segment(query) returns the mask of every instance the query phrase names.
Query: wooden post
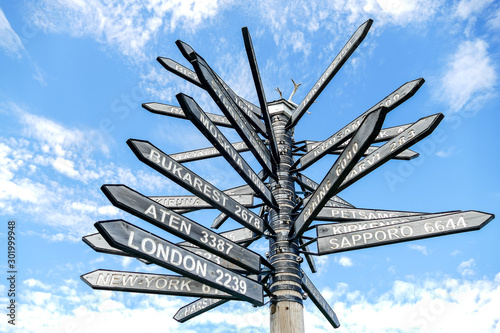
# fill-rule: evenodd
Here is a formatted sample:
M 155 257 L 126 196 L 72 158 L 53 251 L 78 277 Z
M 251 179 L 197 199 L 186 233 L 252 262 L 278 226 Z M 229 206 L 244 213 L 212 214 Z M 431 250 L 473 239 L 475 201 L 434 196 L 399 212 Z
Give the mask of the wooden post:
M 289 241 L 288 236 L 291 226 L 292 219 L 291 212 L 296 202 L 294 183 L 289 170 L 293 163 L 292 154 L 293 130 L 284 130 L 294 106 L 282 99 L 268 104 L 272 120 L 272 124 L 278 146 L 279 155 L 278 168 L 278 181 L 272 183 L 271 188 L 280 210 L 271 210 L 269 214 L 269 223 L 276 233 L 276 237 L 270 239 L 269 260 L 275 267 L 275 271 L 271 278 L 271 285 L 270 290 L 277 296 L 271 300 L 270 310 L 270 333 L 304 333 L 304 322 L 302 298 L 303 294 L 301 283 L 300 265 L 302 261 L 298 251 L 298 241 Z

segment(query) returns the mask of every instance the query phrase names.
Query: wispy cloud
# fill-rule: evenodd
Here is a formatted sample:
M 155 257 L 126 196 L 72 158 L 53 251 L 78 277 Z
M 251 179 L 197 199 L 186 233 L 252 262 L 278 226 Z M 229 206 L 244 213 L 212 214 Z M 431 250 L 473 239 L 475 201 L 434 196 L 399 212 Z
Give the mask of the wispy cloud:
M 481 12 L 493 2 L 493 0 L 462 0 L 457 4 L 455 15 L 463 19 L 466 19 L 473 15 L 477 14 Z
M 428 252 L 427 247 L 420 245 L 411 244 L 407 246 L 410 248 L 410 249 L 418 251 L 425 255 L 428 255 Z
M 435 97 L 448 104 L 450 113 L 454 113 L 463 110 L 477 111 L 483 104 L 495 95 L 495 89 L 497 82 L 497 72 L 492 60 L 487 51 L 488 45 L 484 40 L 476 39 L 476 40 L 462 42 L 455 53 L 450 58 L 449 63 L 442 76 L 439 89 L 438 89 Z
M 160 32 L 171 32 L 179 28 L 185 31 L 193 33 L 206 20 L 212 18 L 230 1 L 212 1 L 196 0 L 184 1 L 180 0 L 160 1 L 151 0 L 139 2 L 133 1 L 105 1 L 95 0 L 87 1 L 67 0 L 45 1 L 31 3 L 31 19 L 37 28 L 54 33 L 69 34 L 76 37 L 90 37 L 101 43 L 116 49 L 132 60 L 143 60 L 145 47 L 156 39 Z
M 8 56 L 14 57 L 21 58 L 24 51 L 24 47 L 21 40 L 14 30 L 13 30 L 2 9 L 0 7 L 0 49 L 1 47 Z
M 470 259 L 461 263 L 460 264 L 457 269 L 458 272 L 464 277 L 470 277 L 474 275 L 475 274 L 474 269 L 475 265 L 475 261 L 474 259 Z
M 335 257 L 335 262 L 341 266 L 345 267 L 349 267 L 353 266 L 353 262 L 352 262 L 351 258 L 350 258 L 346 256 L 342 256 L 338 257 Z
M 32 222 L 54 228 L 48 233 L 44 231 L 40 236 L 51 241 L 79 241 L 84 234 L 92 231 L 93 222 L 104 217 L 117 218 L 123 214 L 109 203 L 100 192 L 99 188 L 104 183 L 121 183 L 144 192 L 161 190 L 165 193 L 169 193 L 170 186 L 158 173 L 143 170 L 135 171 L 123 166 L 117 166 L 106 158 L 110 148 L 102 136 L 97 131 L 90 129 L 71 129 L 44 117 L 31 114 L 12 103 L 0 105 L 2 109 L 13 118 L 13 123 L 18 122 L 20 136 L 16 138 L 8 137 L 0 137 L 0 206 L 2 213 L 7 215 L 22 212 L 28 216 Z M 101 143 L 96 145 L 90 144 L 90 140 Z M 102 158 L 100 162 L 96 157 Z

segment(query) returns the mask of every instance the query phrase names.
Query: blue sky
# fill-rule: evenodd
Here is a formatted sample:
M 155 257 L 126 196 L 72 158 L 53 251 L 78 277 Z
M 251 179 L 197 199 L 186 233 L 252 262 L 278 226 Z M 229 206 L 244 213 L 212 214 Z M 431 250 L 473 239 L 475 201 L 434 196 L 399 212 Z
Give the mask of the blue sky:
M 188 66 L 173 42 L 179 38 L 192 46 L 239 95 L 257 103 L 240 30 L 247 25 L 252 37 L 268 101 L 278 99 L 277 86 L 287 99 L 293 88 L 290 78 L 302 84 L 293 100 L 299 103 L 359 25 L 371 17 L 375 21 L 367 37 L 295 128 L 295 140 L 324 140 L 404 83 L 422 77 L 427 81 L 415 96 L 388 114 L 383 127 L 409 123 L 440 111 L 446 116 L 434 134 L 412 148 L 421 155 L 413 161 L 391 161 L 339 194 L 356 207 L 431 212 L 474 210 L 497 214 L 500 201 L 498 131 L 500 101 L 498 87 L 500 48 L 500 3 L 490 0 L 435 1 L 353 0 L 316 1 L 308 4 L 292 1 L 268 1 L 242 5 L 235 1 L 97 1 L 60 0 L 0 2 L 0 113 L 2 132 L 0 139 L 0 214 L 4 222 L 0 238 L 5 245 L 8 220 L 17 221 L 18 277 L 18 325 L 14 330 L 3 317 L 0 330 L 16 332 L 103 332 L 115 329 L 124 332 L 200 332 L 268 332 L 268 307 L 254 308 L 249 304 L 229 303 L 182 325 L 170 318 L 191 299 L 91 290 L 78 277 L 97 268 L 161 273 L 163 269 L 146 266 L 133 259 L 95 253 L 80 238 L 94 232 L 94 221 L 121 218 L 166 237 L 152 226 L 111 206 L 100 190 L 102 183 L 122 183 L 146 195 L 172 195 L 188 193 L 136 159 L 125 143 L 128 138 L 148 140 L 169 154 L 209 146 L 208 142 L 189 121 L 153 115 L 140 107 L 145 102 L 176 104 L 175 94 L 181 92 L 194 97 L 206 112 L 220 113 L 207 93 L 164 70 L 155 57 L 168 57 Z M 343 326 L 337 332 L 500 332 L 500 245 L 497 219 L 479 231 L 318 257 L 319 273 L 308 275 L 335 310 Z M 222 189 L 243 185 L 243 180 L 220 158 L 188 164 L 191 169 Z M 333 330 L 311 302 L 305 301 L 306 332 L 325 332 Z M 330 155 L 303 172 L 318 183 L 336 160 Z M 208 227 L 218 212 L 208 210 L 189 216 Z M 7 303 L 7 286 L 3 277 L 0 284 L 0 304 Z M 267 244 L 260 240 L 251 248 L 264 254 Z M 234 131 L 224 130 L 231 141 L 241 141 Z M 233 220 L 223 226 L 225 230 L 239 227 Z M 247 153 L 243 154 L 257 170 L 255 159 Z M 8 269 L 2 259 L 2 275 Z

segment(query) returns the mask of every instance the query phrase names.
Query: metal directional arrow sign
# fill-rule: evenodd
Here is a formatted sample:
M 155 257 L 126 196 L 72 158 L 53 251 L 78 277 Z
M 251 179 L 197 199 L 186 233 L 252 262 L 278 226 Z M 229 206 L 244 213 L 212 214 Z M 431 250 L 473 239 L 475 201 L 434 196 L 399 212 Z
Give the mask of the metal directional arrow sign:
M 193 123 L 219 151 L 232 166 L 255 192 L 257 194 L 259 194 L 262 200 L 272 207 L 276 207 L 276 203 L 274 198 L 270 191 L 248 164 L 234 148 L 231 144 L 214 124 L 208 119 L 203 111 L 193 99 L 188 96 L 179 93 L 176 97 L 183 108 L 190 118 Z
M 313 303 L 317 306 L 320 311 L 335 329 L 336 328 L 340 327 L 340 323 L 335 313 L 324 298 L 304 272 L 302 270 L 302 285 Z
M 421 78 L 413 81 L 407 82 L 357 118 L 327 139 L 322 142 L 315 148 L 297 160 L 295 164 L 299 170 L 303 170 L 318 160 L 330 151 L 338 147 L 353 135 L 363 120 L 374 110 L 382 106 L 386 107 L 388 112 L 392 110 L 415 94 L 418 89 L 423 85 L 424 79 Z
M 318 214 L 315 219 L 323 221 L 338 221 L 342 222 L 346 221 L 369 220 L 405 217 L 409 216 L 426 214 L 427 213 L 419 212 L 396 211 L 382 210 L 369 209 L 357 208 L 342 208 L 324 207 Z
M 182 109 L 182 108 L 159 103 L 144 103 L 142 106 L 147 110 L 153 113 L 174 117 L 182 119 L 187 119 L 187 118 Z M 206 113 L 206 116 L 215 124 L 220 126 L 232 128 L 232 125 L 226 117 L 216 114 Z
M 196 196 L 150 196 L 149 198 L 170 209 L 193 209 L 210 208 L 214 208 L 214 206 L 210 204 Z M 247 207 L 253 206 L 253 195 L 246 195 L 243 194 L 239 195 L 233 195 L 229 197 L 242 206 Z
M 373 219 L 361 221 L 336 223 L 316 225 L 317 237 L 321 238 L 322 237 L 332 236 L 379 227 L 388 226 L 413 221 L 417 221 L 425 219 L 433 218 L 451 214 L 456 212 L 446 212 L 444 213 L 428 214 L 407 216 L 378 219 Z
M 359 27 L 353 35 L 328 67 L 326 70 L 294 112 L 291 117 L 287 126 L 287 128 L 294 127 L 300 119 L 305 113 L 339 70 L 360 44 L 366 36 L 374 20 L 369 19 Z
M 202 298 L 183 307 L 175 314 L 173 318 L 177 321 L 182 323 L 187 321 L 212 309 L 216 307 L 225 304 L 230 300 L 224 299 L 218 299 Z
M 179 153 L 172 154 L 168 155 L 174 160 L 180 163 L 185 162 L 196 161 L 209 158 L 221 156 L 221 154 L 217 148 L 213 147 L 198 149 L 196 150 Z M 249 151 L 249 149 L 245 142 L 236 142 L 231 144 L 237 152 L 244 152 Z
M 253 230 L 258 233 L 262 234 L 264 230 L 264 222 L 260 217 L 237 202 L 220 190 L 181 164 L 175 161 L 156 147 L 147 141 L 135 140 L 130 139 L 126 142 L 140 160 L 184 188 L 225 213 L 241 224 Z
M 368 115 L 363 121 L 353 138 L 349 143 L 318 187 L 307 204 L 294 222 L 293 227 L 290 231 L 290 236 L 294 232 L 296 237 L 300 237 L 313 221 L 329 199 L 338 192 L 338 187 L 361 157 L 379 131 L 385 118 L 385 108 L 381 107 Z
M 432 218 L 375 228 L 335 236 L 318 238 L 318 254 L 321 255 L 377 246 L 426 238 L 468 231 L 479 230 L 494 218 L 494 215 L 481 212 L 471 211 L 466 211 Z
M 261 109 L 263 115 L 263 119 L 266 127 L 267 136 L 269 140 L 270 151 L 275 161 L 279 161 L 279 154 L 276 140 L 273 128 L 272 127 L 271 120 L 263 87 L 261 80 L 260 74 L 257 63 L 250 34 L 247 27 L 243 27 L 242 31 L 245 47 L 251 70 L 255 86 Z
M 254 281 L 215 264 L 166 240 L 124 221 L 104 221 L 102 222 L 97 222 L 95 226 L 111 245 L 118 248 L 132 253 L 139 257 L 150 261 L 158 265 L 230 294 L 239 299 L 251 302 L 256 305 L 263 305 L 263 290 L 262 285 Z
M 180 276 L 157 274 L 141 273 L 121 271 L 103 270 L 98 270 L 82 275 L 81 279 L 93 289 L 134 292 L 180 296 L 197 297 L 235 299 L 237 298 L 219 290 L 203 284 L 190 278 Z
M 103 185 L 101 189 L 108 198 L 112 204 L 173 234 L 183 239 L 223 258 L 249 270 L 256 273 L 260 272 L 260 255 L 245 248 L 203 226 L 162 206 L 154 201 L 123 185 Z
M 210 67 L 206 64 L 202 58 L 194 54 L 194 58 L 193 65 L 204 85 L 206 85 L 209 93 L 221 110 L 231 123 L 233 127 L 247 145 L 252 153 L 264 169 L 272 175 L 275 175 L 275 165 L 268 149 L 257 134 L 243 117 L 237 105 L 231 98 L 229 94 L 212 73 Z M 265 136 L 265 126 L 258 118 L 252 123 L 254 126 L 256 121 L 260 125 L 255 128 L 264 127 L 263 131 Z M 246 113 L 252 115 L 256 118 L 256 115 L 249 111 Z
M 295 178 L 297 182 L 298 182 L 300 186 L 309 191 L 314 192 L 318 187 L 320 185 L 308 177 L 300 173 L 299 172 Z M 343 207 L 349 207 L 354 208 L 354 206 L 348 202 L 341 198 L 335 195 L 330 200 L 334 201 L 339 204 Z

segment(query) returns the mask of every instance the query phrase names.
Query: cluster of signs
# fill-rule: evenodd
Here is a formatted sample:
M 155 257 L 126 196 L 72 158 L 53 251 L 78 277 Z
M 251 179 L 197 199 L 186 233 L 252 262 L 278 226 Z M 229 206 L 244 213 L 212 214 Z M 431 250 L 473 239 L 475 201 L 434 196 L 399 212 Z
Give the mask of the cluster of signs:
M 180 107 L 154 103 L 143 104 L 145 108 L 154 113 L 190 120 L 211 143 L 212 147 L 169 155 L 147 141 L 130 139 L 126 142 L 137 158 L 192 194 L 181 196 L 146 196 L 124 185 L 102 185 L 102 191 L 113 205 L 183 240 L 177 244 L 123 220 L 100 221 L 95 224 L 98 233 L 83 237 L 83 241 L 98 252 L 134 257 L 146 264 L 155 264 L 180 275 L 169 275 L 105 270 L 98 270 L 82 275 L 82 280 L 95 289 L 136 292 L 201 298 L 180 309 L 173 317 L 181 323 L 231 300 L 247 301 L 256 306 L 264 305 L 264 296 L 273 297 L 265 277 L 274 272 L 274 267 L 261 255 L 247 248 L 252 242 L 262 237 L 272 237 L 275 233 L 267 221 L 266 211 L 279 208 L 266 180 L 276 180 L 280 156 L 249 32 L 244 27 L 243 36 L 260 106 L 256 106 L 237 95 L 190 46 L 180 41 L 176 42 L 183 55 L 194 67 L 195 72 L 170 59 L 158 58 L 159 62 L 169 71 L 206 90 L 220 108 L 223 115 L 205 113 L 191 97 L 180 93 L 176 96 Z M 423 78 L 406 83 L 326 140 L 295 142 L 289 149 L 297 158 L 288 176 L 300 186 L 304 196 L 295 209 L 298 213 L 293 221 L 289 234 L 291 240 L 298 239 L 311 271 L 316 272 L 312 255 L 322 255 L 479 229 L 493 219 L 493 215 L 474 211 L 433 213 L 391 211 L 357 208 L 336 195 L 341 191 L 391 159 L 412 159 L 419 155 L 408 148 L 429 135 L 443 118 L 442 113 L 425 117 L 414 123 L 382 129 L 386 114 L 412 96 L 423 83 Z M 369 19 L 353 35 L 291 116 L 287 128 L 293 128 L 365 37 L 372 23 Z M 182 163 L 217 157 L 223 156 L 247 184 L 235 188 L 221 190 L 192 171 Z M 240 224 L 241 228 L 218 233 L 189 218 L 184 214 L 201 209 L 218 209 L 221 213 L 212 226 L 216 230 L 228 217 Z M 334 328 L 339 327 L 338 317 L 302 270 L 302 288 Z M 301 172 L 327 154 L 340 155 L 319 185 Z M 256 173 L 239 153 L 250 151 L 264 171 Z M 232 128 L 241 136 L 242 142 L 231 143 L 220 130 L 219 126 Z M 304 236 L 314 221 L 328 222 L 316 225 L 316 237 Z M 317 253 L 311 252 L 308 245 L 317 242 Z M 255 196 L 261 200 L 263 204 L 254 204 Z M 250 210 L 261 206 L 259 214 Z

